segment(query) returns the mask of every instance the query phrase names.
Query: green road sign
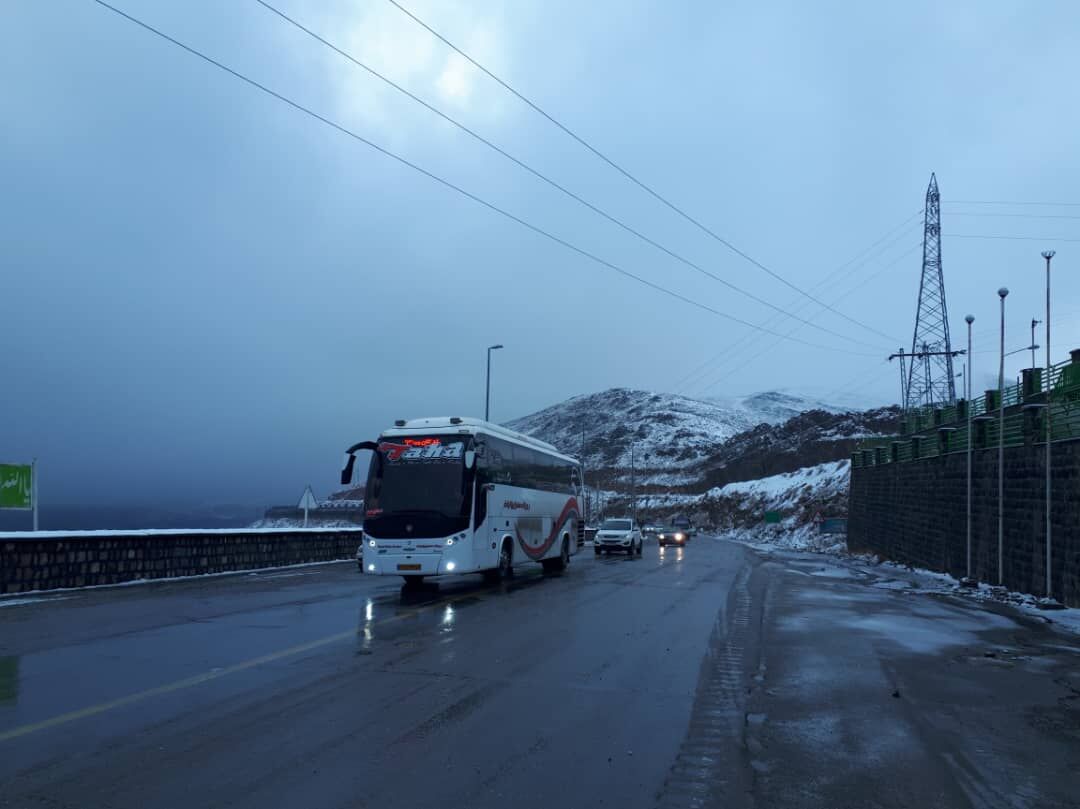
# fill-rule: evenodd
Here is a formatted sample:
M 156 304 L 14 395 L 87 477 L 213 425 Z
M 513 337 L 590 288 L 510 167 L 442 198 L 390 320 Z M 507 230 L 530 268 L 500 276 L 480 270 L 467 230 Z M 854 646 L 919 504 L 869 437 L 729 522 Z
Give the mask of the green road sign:
M 16 509 L 29 510 L 33 507 L 32 496 L 32 465 L 16 465 L 0 464 L 0 509 Z
M 779 524 L 781 521 L 781 513 L 778 511 L 765 511 L 765 524 Z

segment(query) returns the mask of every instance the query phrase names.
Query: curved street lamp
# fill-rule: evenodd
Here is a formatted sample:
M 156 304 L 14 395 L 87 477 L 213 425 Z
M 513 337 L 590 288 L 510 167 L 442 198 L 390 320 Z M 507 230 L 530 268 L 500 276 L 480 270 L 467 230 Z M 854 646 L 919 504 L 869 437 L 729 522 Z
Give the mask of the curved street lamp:
M 490 411 L 490 391 L 491 369 L 491 351 L 505 348 L 501 343 L 487 347 L 487 366 L 486 385 L 485 408 L 485 421 L 489 421 Z

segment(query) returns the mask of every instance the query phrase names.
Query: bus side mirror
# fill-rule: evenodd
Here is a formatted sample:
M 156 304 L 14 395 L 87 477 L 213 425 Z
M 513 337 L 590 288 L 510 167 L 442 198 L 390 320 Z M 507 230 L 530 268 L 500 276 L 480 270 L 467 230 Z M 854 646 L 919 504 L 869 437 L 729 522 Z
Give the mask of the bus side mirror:
M 464 454 L 464 464 L 467 469 L 472 469 L 476 466 L 477 453 L 473 450 L 467 450 Z
M 341 485 L 347 485 L 351 484 L 355 462 L 355 454 L 347 454 L 345 465 L 342 470 L 340 479 Z
M 354 444 L 346 450 L 346 458 L 345 465 L 341 473 L 341 485 L 349 485 L 352 481 L 353 471 L 355 463 L 355 452 L 362 450 L 369 450 L 374 452 L 378 455 L 376 442 L 369 441 L 365 441 Z

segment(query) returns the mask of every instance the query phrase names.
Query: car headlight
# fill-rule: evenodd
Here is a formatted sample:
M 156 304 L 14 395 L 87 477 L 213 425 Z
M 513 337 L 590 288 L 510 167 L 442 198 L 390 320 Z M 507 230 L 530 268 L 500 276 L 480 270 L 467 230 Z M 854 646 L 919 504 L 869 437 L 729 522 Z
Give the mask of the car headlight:
M 675 538 L 680 540 L 684 539 L 684 534 L 682 533 L 676 533 Z
M 661 533 L 658 535 L 660 539 L 664 539 L 665 538 L 665 534 Z

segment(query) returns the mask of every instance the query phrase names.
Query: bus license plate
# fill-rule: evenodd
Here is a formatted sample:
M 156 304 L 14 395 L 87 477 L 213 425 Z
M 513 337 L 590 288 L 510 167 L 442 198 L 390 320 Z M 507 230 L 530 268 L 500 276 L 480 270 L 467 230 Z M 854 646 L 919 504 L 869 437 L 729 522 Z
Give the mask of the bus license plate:
M 421 564 L 398 564 L 397 567 L 398 570 L 403 570 L 416 571 L 421 569 Z

